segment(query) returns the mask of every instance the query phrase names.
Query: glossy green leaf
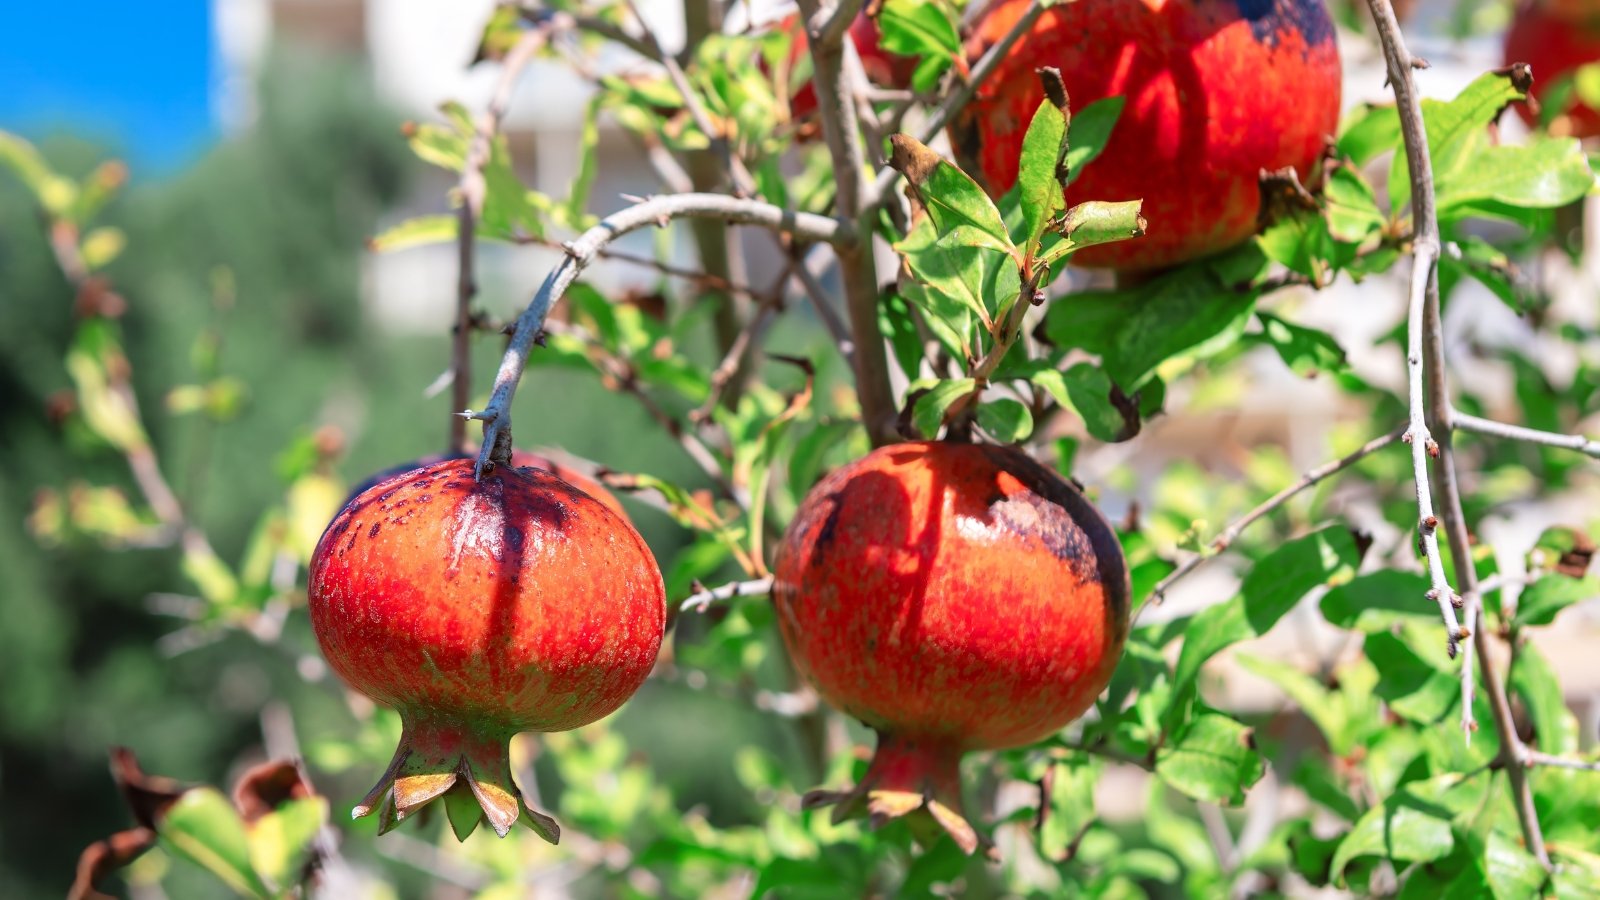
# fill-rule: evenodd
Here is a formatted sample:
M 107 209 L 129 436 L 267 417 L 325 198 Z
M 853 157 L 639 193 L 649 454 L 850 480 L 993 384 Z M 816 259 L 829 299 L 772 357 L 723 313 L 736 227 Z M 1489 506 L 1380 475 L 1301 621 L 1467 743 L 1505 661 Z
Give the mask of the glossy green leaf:
M 1024 137 L 1019 164 L 1018 185 L 1020 206 L 1026 225 L 1023 239 L 1025 246 L 1032 247 L 1044 232 L 1048 223 L 1065 207 L 1063 187 L 1057 176 L 1059 167 L 1063 162 L 1068 121 L 1065 113 L 1047 98 L 1038 107 Z
M 1138 238 L 1144 235 L 1148 224 L 1142 215 L 1142 200 L 1113 202 L 1091 201 L 1075 205 L 1064 214 L 1056 224 L 1057 231 L 1066 240 L 1044 255 L 1044 260 L 1051 263 L 1072 251 L 1086 247 Z
M 880 332 L 886 336 L 896 361 L 908 380 L 915 380 L 920 377 L 924 351 L 921 337 L 909 304 L 904 296 L 896 292 L 889 291 L 880 295 L 878 307 L 878 321 Z
M 945 415 L 953 403 L 972 393 L 976 386 L 975 380 L 970 378 L 941 381 L 917 400 L 913 410 L 913 424 L 922 435 L 930 439 L 936 438 L 943 424 Z
M 1442 196 L 1459 178 L 1461 171 L 1486 143 L 1488 125 L 1505 106 L 1524 95 L 1512 85 L 1508 74 L 1489 72 L 1478 77 L 1449 102 L 1425 97 L 1420 103 L 1427 133 L 1430 159 L 1436 191 Z M 1389 184 L 1391 203 L 1397 209 L 1410 202 L 1409 168 L 1405 152 L 1397 151 L 1392 162 Z
M 1044 328 L 1048 338 L 1060 348 L 1080 348 L 1100 356 L 1107 375 L 1127 392 L 1134 392 L 1155 376 L 1158 366 L 1181 355 L 1200 359 L 1233 344 L 1242 334 L 1254 310 L 1257 292 L 1224 280 L 1223 273 L 1211 263 L 1188 266 L 1135 287 L 1120 290 L 1084 291 L 1058 298 L 1049 305 Z
M 1369 810 L 1356 824 L 1340 845 L 1332 864 L 1334 878 L 1340 877 L 1352 860 L 1365 856 L 1376 856 L 1399 863 L 1431 861 L 1449 856 L 1456 846 L 1451 821 L 1483 800 L 1489 779 L 1482 773 L 1468 779 L 1457 773 L 1449 773 L 1431 779 L 1402 786 L 1381 805 Z
M 1539 896 L 1548 876 L 1543 866 L 1519 841 L 1509 837 L 1494 829 L 1488 836 L 1479 855 L 1495 900 L 1519 900 L 1523 898 Z
M 1124 96 L 1119 95 L 1100 99 L 1073 111 L 1068 130 L 1069 148 L 1066 160 L 1069 170 L 1068 184 L 1076 180 L 1086 166 L 1100 156 L 1108 142 L 1123 109 L 1125 101 Z
M 913 191 L 934 223 L 941 241 L 956 246 L 979 247 L 1007 254 L 1014 252 L 1008 231 L 995 204 L 972 178 L 931 149 L 907 135 L 897 134 L 892 137 L 893 149 L 892 164 L 905 175 Z
M 377 252 L 388 252 L 457 240 L 459 221 L 457 216 L 452 214 L 441 214 L 416 217 L 400 222 L 368 240 L 369 248 Z
M 1324 188 L 1325 214 L 1328 232 L 1336 240 L 1359 244 L 1380 230 L 1385 222 L 1385 217 L 1378 205 L 1374 190 L 1359 170 L 1348 166 L 1337 166 L 1332 168 Z
M 1555 670 L 1535 644 L 1528 643 L 1519 648 L 1515 662 L 1511 668 L 1508 687 L 1515 694 L 1521 697 L 1534 730 L 1534 746 L 1546 753 L 1561 755 L 1575 753 L 1579 748 L 1578 721 L 1566 704 L 1565 695 Z
M 977 409 L 976 418 L 977 426 L 1001 443 L 1017 443 L 1025 440 L 1031 435 L 1033 428 L 1033 418 L 1029 408 L 1017 400 L 1009 398 L 1001 398 L 983 403 Z
M 249 858 L 255 871 L 281 890 L 292 885 L 298 880 L 298 874 L 311 850 L 311 844 L 327 818 L 328 804 L 325 798 L 314 796 L 289 801 L 254 822 L 248 829 Z
M 1139 432 L 1139 422 L 1136 414 L 1129 422 L 1129 416 L 1112 403 L 1111 396 L 1116 387 L 1100 368 L 1088 363 L 1078 363 L 1065 371 L 1047 369 L 1034 373 L 1030 379 L 1034 384 L 1047 390 L 1058 403 L 1075 411 L 1083 421 L 1091 436 L 1105 442 L 1119 442 L 1130 438 Z
M 1304 377 L 1313 377 L 1321 373 L 1343 371 L 1347 366 L 1347 355 L 1331 335 L 1319 330 L 1294 324 L 1271 313 L 1258 310 L 1257 317 L 1262 326 L 1262 338 L 1277 350 L 1280 356 L 1295 374 Z
M 1387 631 L 1368 635 L 1364 647 L 1365 654 L 1378 670 L 1381 678 L 1374 692 L 1387 702 L 1394 712 L 1418 724 L 1433 725 L 1440 722 L 1457 707 L 1459 700 L 1459 682 L 1450 668 L 1442 625 L 1427 626 L 1408 622 L 1397 634 Z
M 1158 752 L 1154 772 L 1169 786 L 1198 800 L 1235 805 L 1243 802 L 1245 789 L 1253 785 L 1264 773 L 1264 762 L 1254 748 L 1253 729 L 1221 713 L 1207 711 L 1195 716 Z
M 1319 586 L 1349 580 L 1359 557 L 1353 540 L 1344 526 L 1327 526 L 1290 541 L 1257 562 L 1243 580 L 1238 595 L 1225 602 L 1205 609 L 1194 617 L 1189 626 L 1174 674 L 1174 685 L 1183 686 L 1191 684 L 1204 662 L 1229 645 L 1264 634 L 1311 590 Z
M 1437 605 L 1425 598 L 1432 585 L 1422 573 L 1382 569 L 1358 577 L 1329 591 L 1320 602 L 1321 613 L 1329 623 L 1344 629 L 1352 629 L 1370 634 L 1389 630 L 1392 626 L 1409 621 L 1435 622 L 1438 618 Z
M 253 897 L 268 897 L 270 892 L 252 866 L 249 841 L 244 824 L 233 807 L 219 791 L 209 787 L 187 790 L 159 824 L 158 832 L 166 845 L 178 854 L 198 864 L 214 874 L 238 894 Z
M 1342 755 L 1351 751 L 1352 743 L 1341 698 L 1308 674 L 1293 666 L 1279 661 L 1240 653 L 1237 660 L 1242 668 L 1272 682 L 1315 723 L 1329 743 L 1331 753 Z
M 1538 140 L 1526 145 L 1486 145 L 1471 156 L 1451 179 L 1437 181 L 1437 204 L 1441 217 L 1448 217 L 1453 210 L 1473 203 L 1496 202 L 1522 207 L 1555 208 L 1576 201 L 1595 187 L 1595 176 L 1576 138 Z
M 1397 148 L 1402 140 L 1398 112 L 1392 103 L 1377 105 L 1368 103 L 1358 105 L 1348 112 L 1342 125 L 1337 144 L 1338 152 L 1358 166 L 1364 165 L 1382 153 Z
M 956 22 L 950 18 L 950 6 L 925 0 L 888 0 L 883 5 L 876 22 L 880 33 L 880 47 L 893 53 L 918 59 L 919 63 L 913 75 L 913 90 L 928 91 L 935 87 L 940 77 L 963 52 Z
M 1563 575 L 1555 574 L 1542 577 L 1524 590 L 1519 599 L 1515 615 L 1516 624 L 1524 627 L 1550 625 L 1560 612 L 1572 604 L 1595 597 L 1600 591 L 1600 580 L 1592 576 L 1576 579 Z

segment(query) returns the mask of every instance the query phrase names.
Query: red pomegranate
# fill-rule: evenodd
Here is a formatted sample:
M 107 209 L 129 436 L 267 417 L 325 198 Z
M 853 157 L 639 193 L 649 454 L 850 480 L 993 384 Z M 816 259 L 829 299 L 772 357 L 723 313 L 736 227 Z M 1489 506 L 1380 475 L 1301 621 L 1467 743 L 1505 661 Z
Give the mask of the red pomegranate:
M 1567 2 L 1526 3 L 1517 11 L 1505 39 L 1504 59 L 1507 64 L 1522 62 L 1531 64 L 1536 78 L 1532 92 L 1534 98 L 1542 102 L 1552 87 L 1577 68 L 1600 60 L 1600 0 L 1565 1 Z M 1574 91 L 1570 93 L 1565 107 L 1550 123 L 1551 133 L 1582 138 L 1600 136 L 1600 112 L 1583 102 Z M 1530 127 L 1537 124 L 1538 118 L 1531 104 L 1519 103 L 1514 106 L 1520 116 Z
M 837 804 L 835 820 L 863 813 L 875 824 L 903 815 L 924 838 L 936 823 L 970 854 L 984 841 L 962 815 L 959 760 L 969 750 L 1006 748 L 1034 743 L 1065 726 L 1089 707 L 1111 678 L 1128 631 L 1130 580 L 1115 532 L 1095 508 L 1064 481 L 1014 448 L 924 441 L 887 446 L 829 474 L 809 492 L 777 551 L 774 596 L 782 635 L 798 667 L 830 703 L 878 732 L 878 747 L 863 782 L 847 792 L 812 792 L 807 805 Z
M 863 68 L 870 81 L 879 86 L 903 89 L 909 87 L 919 62 L 918 58 L 892 53 L 882 48 L 880 31 L 873 19 L 864 12 L 854 20 L 849 31 L 849 36 L 861 60 Z M 795 120 L 807 119 L 816 111 L 818 102 L 814 84 L 808 79 L 801 85 L 790 84 L 791 96 L 790 104 L 791 118 Z M 778 22 L 777 29 L 794 33 L 789 58 L 789 66 L 791 74 L 802 55 L 808 52 L 808 38 L 798 16 L 793 14 Z
M 520 818 L 552 843 L 560 836 L 555 820 L 523 805 L 510 776 L 507 743 L 519 731 L 567 731 L 613 712 L 639 687 L 655 663 L 666 619 L 663 580 L 649 549 L 627 521 L 594 498 L 540 468 L 499 467 L 476 482 L 471 459 L 451 459 L 412 469 L 366 489 L 346 506 L 325 531 L 312 560 L 309 605 L 314 632 L 329 664 L 352 688 L 399 711 L 404 730 L 391 766 L 353 813 L 359 818 L 380 807 L 380 832 L 386 831 L 441 794 L 452 826 L 461 840 L 484 818 L 503 837 Z
M 1048 9 L 988 80 L 951 129 L 952 142 L 964 168 L 997 197 L 1015 184 L 1022 139 L 1044 93 L 1034 70 L 1047 65 L 1061 70 L 1074 110 L 1106 97 L 1123 96 L 1126 103 L 1103 154 L 1084 169 L 1067 193 L 1067 201 L 1141 199 L 1150 228 L 1143 239 L 1088 248 L 1073 255 L 1075 264 L 1121 270 L 1156 269 L 1216 252 L 1247 239 L 1256 229 L 1259 171 L 1294 166 L 1304 178 L 1337 128 L 1342 73 L 1332 24 L 1322 0 L 1079 0 Z M 1029 0 L 999 0 L 981 19 L 967 45 L 973 60 L 1008 32 L 1029 6 Z
M 514 467 L 532 467 L 550 472 L 602 503 L 623 518 L 631 522 L 624 508 L 613 494 L 596 480 L 583 473 L 536 453 L 522 450 L 513 450 L 511 460 Z M 347 502 L 374 485 L 405 472 L 447 460 L 469 458 L 467 453 L 437 454 L 384 469 L 362 481 L 353 489 Z

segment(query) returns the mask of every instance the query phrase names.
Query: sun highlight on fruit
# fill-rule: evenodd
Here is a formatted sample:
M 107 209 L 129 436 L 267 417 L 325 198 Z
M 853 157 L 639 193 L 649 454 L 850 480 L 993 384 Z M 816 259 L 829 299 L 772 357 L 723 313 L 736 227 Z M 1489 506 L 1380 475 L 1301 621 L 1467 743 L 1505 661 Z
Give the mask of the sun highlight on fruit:
M 1141 240 L 1106 244 L 1077 251 L 1074 264 L 1127 271 L 1160 268 L 1221 251 L 1248 238 L 1256 229 L 1258 173 L 1293 166 L 1305 179 L 1338 125 L 1342 74 L 1334 28 L 1322 0 L 1079 0 L 1047 9 L 976 94 L 951 129 L 952 143 L 963 168 L 998 198 L 1016 182 L 1022 138 L 1044 94 L 1034 70 L 1046 66 L 1060 69 L 1074 110 L 1110 96 L 1125 97 L 1121 114 L 1100 157 L 1087 165 L 1067 192 L 1067 202 L 1141 200 L 1150 228 Z M 968 58 L 975 60 L 1007 34 L 1031 4 L 1028 0 L 1000 0 L 984 13 L 968 42 Z
M 514 467 L 531 467 L 549 472 L 597 500 L 627 521 L 632 522 L 624 508 L 615 496 L 597 480 L 577 470 L 534 452 L 514 449 L 510 458 Z M 374 485 L 408 471 L 448 460 L 475 458 L 475 454 L 454 453 L 450 454 L 435 454 L 380 470 L 358 484 L 351 492 L 347 502 Z
M 656 661 L 666 622 L 664 583 L 651 552 L 631 525 L 598 500 L 542 469 L 501 466 L 476 481 L 471 459 L 447 459 L 405 471 L 359 493 L 327 527 L 312 561 L 308 608 L 319 644 L 331 667 L 354 689 L 399 711 L 404 729 L 394 759 L 380 780 L 353 812 L 357 818 L 378 810 L 383 834 L 441 795 L 455 835 L 462 840 L 484 819 L 502 837 L 520 820 L 554 844 L 560 830 L 553 818 L 525 806 L 511 778 L 507 741 L 521 731 L 568 731 L 614 712 L 641 685 Z
M 877 731 L 878 747 L 863 781 L 849 791 L 812 791 L 807 806 L 835 804 L 834 821 L 865 814 L 874 826 L 903 815 L 924 841 L 946 831 L 969 855 L 985 842 L 962 813 L 959 763 L 965 752 L 1028 745 L 1048 736 L 1081 715 L 1107 685 L 1128 632 L 1130 580 L 1114 529 L 1076 489 L 1014 448 L 925 441 L 884 447 L 829 474 L 809 492 L 777 551 L 774 596 L 782 636 L 799 669 L 831 704 Z

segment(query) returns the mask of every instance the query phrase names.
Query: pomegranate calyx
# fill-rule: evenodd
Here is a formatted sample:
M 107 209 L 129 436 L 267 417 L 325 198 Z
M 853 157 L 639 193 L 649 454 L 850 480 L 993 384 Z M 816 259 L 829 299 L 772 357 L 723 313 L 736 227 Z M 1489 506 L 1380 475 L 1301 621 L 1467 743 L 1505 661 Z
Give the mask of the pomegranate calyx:
M 963 750 L 958 744 L 943 740 L 900 736 L 880 731 L 878 745 L 867 772 L 858 785 L 846 791 L 812 790 L 802 797 L 803 810 L 834 806 L 831 819 L 835 824 L 864 815 L 870 828 L 877 829 L 896 819 L 904 819 L 919 844 L 930 846 L 942 833 L 948 835 L 963 852 L 970 856 L 982 848 L 987 856 L 996 857 L 992 842 L 971 825 L 962 812 L 959 764 Z
M 505 837 L 519 820 L 552 845 L 559 842 L 560 826 L 553 818 L 529 808 L 511 778 L 508 743 L 515 729 L 494 728 L 480 729 L 450 720 L 425 719 L 402 712 L 403 732 L 393 760 L 381 779 L 352 811 L 353 818 L 361 818 L 378 809 L 380 835 L 389 832 L 432 801 L 441 797 L 453 832 L 461 842 L 486 820 L 499 837 Z

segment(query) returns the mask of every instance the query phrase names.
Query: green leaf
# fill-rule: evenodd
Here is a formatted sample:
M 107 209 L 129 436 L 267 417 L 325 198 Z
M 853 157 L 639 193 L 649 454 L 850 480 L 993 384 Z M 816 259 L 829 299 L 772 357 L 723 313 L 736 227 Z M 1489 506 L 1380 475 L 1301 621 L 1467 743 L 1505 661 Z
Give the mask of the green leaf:
M 221 793 L 209 786 L 187 790 L 168 812 L 157 828 L 161 838 L 177 854 L 198 864 L 214 874 L 238 894 L 255 897 L 268 897 L 271 893 L 252 867 L 249 842 L 243 821 Z
M 1099 156 L 1108 142 L 1123 109 L 1125 97 L 1118 95 L 1101 99 L 1073 112 L 1068 130 L 1069 149 L 1066 160 L 1069 171 L 1068 184 L 1075 180 L 1086 166 Z
M 1347 529 L 1340 526 L 1328 526 L 1290 541 L 1257 562 L 1243 580 L 1238 596 L 1204 610 L 1192 618 L 1174 674 L 1174 685 L 1179 688 L 1191 684 L 1205 661 L 1232 644 L 1264 634 L 1308 592 L 1320 585 L 1344 581 L 1352 577 L 1359 554 Z
M 1033 428 L 1033 417 L 1028 407 L 1015 399 L 1002 398 L 983 403 L 977 408 L 976 421 L 978 426 L 1001 443 L 1016 443 L 1027 439 Z
M 1550 625 L 1559 613 L 1570 605 L 1593 597 L 1600 593 L 1600 580 L 1592 576 L 1576 579 L 1563 575 L 1556 574 L 1544 576 L 1524 590 L 1519 599 L 1514 618 L 1516 624 L 1522 627 Z
M 1319 728 L 1329 743 L 1331 752 L 1338 755 L 1348 754 L 1352 748 L 1352 738 L 1341 698 L 1308 674 L 1286 663 L 1241 653 L 1237 659 L 1242 668 L 1270 681 L 1281 689 Z
M 915 380 L 920 377 L 923 354 L 922 338 L 918 331 L 910 306 L 905 297 L 898 293 L 888 291 L 881 294 L 878 306 L 878 321 L 880 332 L 887 337 L 897 363 L 908 380 Z
M 1495 830 L 1490 832 L 1480 857 L 1487 874 L 1489 884 L 1496 900 L 1519 900 L 1523 898 L 1539 896 L 1549 875 L 1539 861 L 1515 840 Z
M 1510 672 L 1509 688 L 1522 697 L 1534 729 L 1536 746 L 1543 752 L 1558 755 L 1574 753 L 1579 749 L 1578 722 L 1566 703 L 1564 692 L 1554 669 L 1534 644 L 1528 643 L 1520 647 Z
M 1043 256 L 1046 263 L 1052 262 L 1077 249 L 1144 236 L 1148 224 L 1141 213 L 1142 200 L 1114 202 L 1091 201 L 1075 205 L 1055 224 L 1059 234 L 1067 239 Z
M 1198 800 L 1236 805 L 1243 802 L 1245 789 L 1254 784 L 1264 772 L 1264 761 L 1254 748 L 1253 730 L 1222 713 L 1207 711 L 1196 716 L 1157 754 L 1155 773 L 1169 786 Z
M 1458 705 L 1460 685 L 1450 668 L 1450 662 L 1446 654 L 1442 625 L 1429 626 L 1409 622 L 1399 629 L 1400 635 L 1387 631 L 1367 635 L 1363 651 L 1381 675 L 1373 693 L 1387 702 L 1396 714 L 1423 725 L 1433 725 L 1444 719 Z
M 942 75 L 963 52 L 956 22 L 952 20 L 946 4 L 916 0 L 887 0 L 878 15 L 876 23 L 880 33 L 879 46 L 892 53 L 921 60 L 913 76 L 912 89 L 921 92 L 933 89 Z
M 368 240 L 368 248 L 377 252 L 387 252 L 457 240 L 459 218 L 451 213 L 416 217 L 400 222 Z
M 1432 585 L 1424 574 L 1390 569 L 1381 569 L 1358 577 L 1329 591 L 1322 599 L 1320 609 L 1325 619 L 1333 625 L 1370 634 L 1387 631 L 1395 625 L 1407 622 L 1435 622 L 1438 616 L 1436 605 L 1425 598 Z
M 1424 97 L 1421 103 L 1436 191 L 1441 195 L 1447 190 L 1447 185 L 1455 181 L 1459 172 L 1486 142 L 1486 127 L 1507 104 L 1524 96 L 1513 85 L 1508 74 L 1490 72 L 1480 76 L 1448 102 Z M 1398 209 L 1410 201 L 1409 169 L 1405 152 L 1396 152 L 1391 167 L 1389 190 L 1393 207 Z
M 1020 204 L 1026 225 L 1023 242 L 1026 247 L 1033 249 L 1049 223 L 1065 205 L 1063 187 L 1058 177 L 1058 167 L 1063 163 L 1068 120 L 1064 111 L 1053 104 L 1048 97 L 1039 104 L 1024 137 L 1019 164 L 1018 187 Z
M 1062 405 L 1075 410 L 1092 436 L 1099 440 L 1111 443 L 1127 440 L 1138 433 L 1140 423 L 1136 415 L 1132 420 L 1111 401 L 1112 392 L 1117 389 L 1102 369 L 1084 361 L 1076 364 L 1064 372 L 1050 368 L 1036 373 L 1031 378 L 1033 383 L 1047 390 Z
M 1450 179 L 1437 181 L 1437 207 L 1442 218 L 1447 218 L 1458 208 L 1481 202 L 1495 202 L 1530 208 L 1556 208 L 1578 200 L 1595 188 L 1595 176 L 1577 138 L 1539 140 L 1526 145 L 1501 145 L 1485 146 L 1472 155 Z
M 892 149 L 891 164 L 905 175 L 914 193 L 933 221 L 941 242 L 947 241 L 956 246 L 981 247 L 1010 255 L 1015 252 L 1001 215 L 989 196 L 966 174 L 932 150 L 908 135 L 896 134 L 891 137 Z
M 1350 786 L 1341 782 L 1331 769 L 1326 758 L 1316 754 L 1307 754 L 1302 757 L 1291 778 L 1292 782 L 1306 792 L 1308 797 L 1328 810 L 1351 822 L 1357 821 L 1362 811 L 1351 794 Z M 1331 848 L 1327 851 L 1330 858 L 1333 852 Z
M 1341 165 L 1332 167 L 1324 189 L 1325 213 L 1328 232 L 1335 240 L 1358 244 L 1377 232 L 1384 226 L 1385 218 L 1377 203 L 1375 192 L 1359 170 L 1350 166 Z
M 1230 346 L 1242 335 L 1256 304 L 1257 291 L 1224 280 L 1220 269 L 1226 260 L 1188 266 L 1133 288 L 1077 292 L 1051 302 L 1044 325 L 1047 338 L 1061 348 L 1080 348 L 1100 356 L 1107 375 L 1127 392 L 1135 392 L 1156 375 L 1157 367 L 1176 357 L 1202 358 Z
M 1396 862 L 1425 862 L 1449 856 L 1456 846 L 1451 820 L 1484 796 L 1488 779 L 1476 777 L 1465 779 L 1460 773 L 1450 773 L 1422 782 L 1414 782 L 1401 787 L 1381 805 L 1373 808 L 1359 820 L 1341 844 L 1332 864 L 1332 876 L 1340 878 L 1351 861 L 1364 856 L 1376 856 Z
M 255 871 L 281 889 L 294 884 L 309 851 L 311 843 L 326 820 L 328 805 L 325 798 L 313 796 L 289 801 L 263 816 L 250 826 L 248 836 L 250 860 Z
M 1299 209 L 1291 214 L 1279 216 L 1256 237 L 1257 243 L 1268 257 L 1293 271 L 1307 276 L 1316 284 L 1325 284 L 1330 268 L 1340 268 L 1350 254 L 1334 242 L 1329 230 L 1329 223 L 1325 215 L 1314 209 Z
M 1313 377 L 1322 372 L 1338 372 L 1347 368 L 1347 355 L 1330 334 L 1318 330 L 1293 324 L 1271 313 L 1259 310 L 1256 315 L 1263 328 L 1262 337 L 1276 349 L 1280 356 L 1295 374 L 1304 377 Z
M 1339 153 L 1357 166 L 1363 166 L 1382 153 L 1399 147 L 1402 136 L 1398 114 L 1394 104 L 1375 105 L 1370 103 L 1357 105 L 1348 113 L 1340 131 L 1337 146 Z
M 941 381 L 917 400 L 913 410 L 913 424 L 921 434 L 930 439 L 936 438 L 943 424 L 946 413 L 952 404 L 976 390 L 976 381 L 971 378 L 958 379 Z
M 589 197 L 597 172 L 599 135 L 598 118 L 605 97 L 597 93 L 587 105 L 582 125 L 578 150 L 579 168 L 573 179 L 571 189 L 565 207 L 568 225 L 576 230 L 585 227 Z
M 930 290 L 921 306 L 928 314 L 931 328 L 937 320 L 957 339 L 953 353 L 960 359 L 968 350 L 965 335 L 968 326 L 956 307 L 962 307 L 985 324 L 993 320 L 999 298 L 991 296 L 985 288 L 990 261 L 1003 259 L 989 251 L 940 239 L 938 231 L 931 217 L 922 217 L 894 248 L 904 256 L 913 275 Z M 919 299 L 915 292 L 907 291 L 908 299 Z M 1015 279 L 1015 266 L 1007 265 L 1010 269 Z
M 1094 788 L 1100 777 L 1102 766 L 1097 759 L 1075 755 L 1070 761 L 1054 764 L 1048 800 L 1049 810 L 1038 832 L 1038 845 L 1041 853 L 1049 859 L 1059 859 L 1064 855 L 1073 839 L 1095 819 Z

